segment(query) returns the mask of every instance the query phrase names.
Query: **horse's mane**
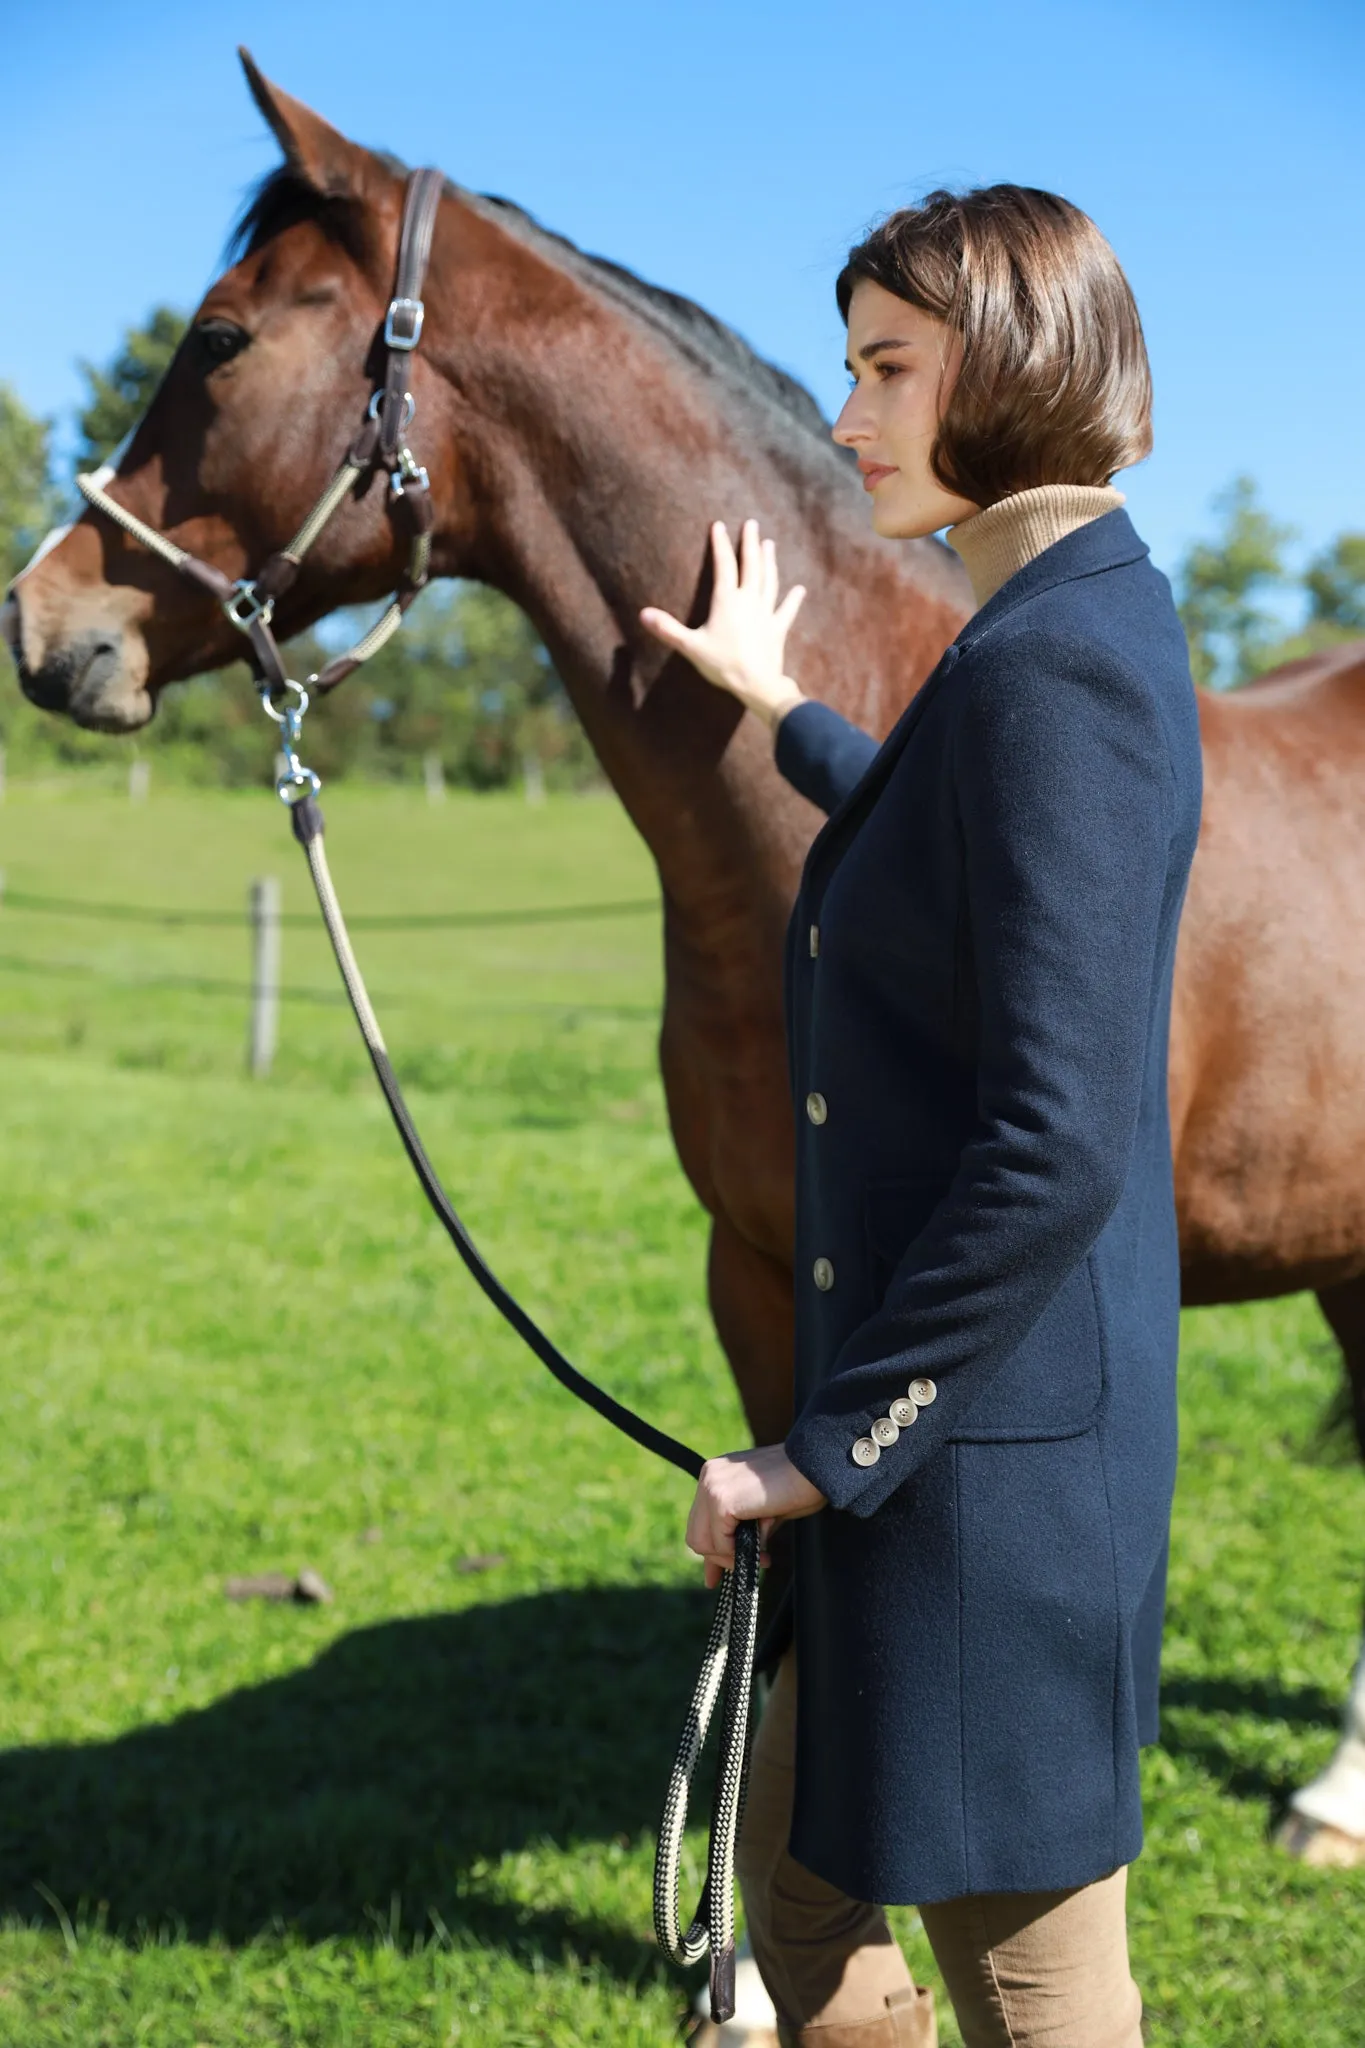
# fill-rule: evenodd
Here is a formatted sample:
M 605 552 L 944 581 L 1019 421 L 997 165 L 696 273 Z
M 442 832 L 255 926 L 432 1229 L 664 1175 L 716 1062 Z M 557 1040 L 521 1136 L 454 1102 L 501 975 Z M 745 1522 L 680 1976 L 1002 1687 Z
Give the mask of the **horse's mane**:
M 544 227 L 520 205 L 499 196 L 471 194 L 447 180 L 446 192 L 461 203 L 492 211 L 522 239 L 543 250 L 558 267 L 584 277 L 591 286 L 646 321 L 707 374 L 721 376 L 736 392 L 774 404 L 792 422 L 818 438 L 830 453 L 829 426 L 816 400 L 799 381 L 758 354 L 736 331 L 689 298 L 650 283 L 625 266 L 581 250 L 568 238 Z M 322 194 L 285 163 L 266 175 L 251 193 L 230 235 L 227 254 L 231 260 L 253 251 L 279 233 L 303 220 L 313 221 L 354 253 L 359 248 L 359 208 L 349 197 Z M 380 159 L 398 176 L 407 176 L 407 167 L 387 154 Z

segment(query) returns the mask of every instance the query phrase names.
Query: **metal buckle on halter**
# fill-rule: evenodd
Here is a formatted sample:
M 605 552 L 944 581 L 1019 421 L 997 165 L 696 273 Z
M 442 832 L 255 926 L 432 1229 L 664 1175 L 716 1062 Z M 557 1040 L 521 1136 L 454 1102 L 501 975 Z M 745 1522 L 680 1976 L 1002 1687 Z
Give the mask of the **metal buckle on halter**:
M 391 301 L 387 311 L 383 333 L 385 343 L 389 348 L 406 351 L 414 350 L 420 341 L 424 319 L 424 304 L 421 299 L 399 296 Z M 403 325 L 405 331 L 399 331 L 399 322 Z
M 416 403 L 411 392 L 404 392 L 400 431 L 405 431 L 415 416 Z M 382 388 L 372 394 L 367 411 L 367 417 L 371 419 L 378 418 L 386 397 L 386 390 Z
M 233 594 L 223 601 L 223 610 L 229 622 L 240 632 L 249 633 L 254 624 L 269 625 L 273 616 L 274 598 L 260 596 L 255 583 L 248 579 L 238 579 L 233 586 Z

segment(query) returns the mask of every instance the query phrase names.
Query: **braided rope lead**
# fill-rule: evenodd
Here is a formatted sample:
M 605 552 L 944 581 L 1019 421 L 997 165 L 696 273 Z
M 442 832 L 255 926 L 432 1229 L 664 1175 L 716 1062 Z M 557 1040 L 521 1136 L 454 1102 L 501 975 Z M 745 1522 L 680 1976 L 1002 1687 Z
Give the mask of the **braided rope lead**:
M 736 1532 L 734 1569 L 723 1574 L 702 1666 L 673 1765 L 657 1842 L 653 1892 L 654 1926 L 661 1946 L 673 1962 L 690 1966 L 710 1952 L 711 2017 L 719 2025 L 733 2017 L 735 1988 L 734 1854 L 747 1786 L 750 1711 L 758 1620 L 759 1528 L 746 1522 Z M 698 1453 L 646 1422 L 578 1372 L 523 1310 L 484 1261 L 436 1176 L 407 1110 L 346 927 L 327 861 L 321 808 L 312 794 L 289 803 L 293 832 L 305 852 L 319 905 L 347 994 L 388 1107 L 423 1190 L 468 1270 L 493 1304 L 562 1385 L 635 1442 L 696 1479 L 704 1462 Z M 721 1702 L 721 1730 L 706 1879 L 696 1913 L 686 1932 L 681 1929 L 678 1902 L 680 1860 L 692 1780 L 717 1703 Z
M 710 1952 L 710 2004 L 712 2021 L 722 2024 L 733 2016 L 735 1996 L 734 1865 L 747 1788 L 749 1725 L 758 1612 L 758 1524 L 744 1522 L 736 1531 L 734 1569 L 724 1574 L 699 1677 L 686 1716 L 671 1774 L 657 1841 L 653 1897 L 654 1925 L 659 1944 L 675 1965 L 690 1966 Z M 722 1686 L 723 1698 L 720 1744 L 711 1823 L 707 1875 L 694 1917 L 684 1932 L 679 1909 L 680 1863 L 691 1785 Z

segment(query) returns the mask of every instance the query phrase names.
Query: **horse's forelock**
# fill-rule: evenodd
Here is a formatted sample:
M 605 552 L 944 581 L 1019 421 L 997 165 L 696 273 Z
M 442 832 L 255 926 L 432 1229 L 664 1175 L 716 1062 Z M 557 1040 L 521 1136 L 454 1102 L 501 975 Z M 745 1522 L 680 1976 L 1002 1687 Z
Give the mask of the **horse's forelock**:
M 323 193 L 286 163 L 266 175 L 249 195 L 238 218 L 230 230 L 223 258 L 228 265 L 250 255 L 286 229 L 305 221 L 317 223 L 327 235 L 356 256 L 362 247 L 361 223 L 362 201 L 347 194 Z

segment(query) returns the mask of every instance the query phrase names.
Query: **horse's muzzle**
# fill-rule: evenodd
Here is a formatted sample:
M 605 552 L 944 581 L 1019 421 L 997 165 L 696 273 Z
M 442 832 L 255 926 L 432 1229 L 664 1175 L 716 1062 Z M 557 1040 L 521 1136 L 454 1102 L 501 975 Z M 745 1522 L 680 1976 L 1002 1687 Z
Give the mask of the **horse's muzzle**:
M 134 730 L 146 723 L 153 709 L 145 690 L 128 688 L 121 634 L 93 629 L 74 634 L 68 641 L 47 643 L 36 663 L 28 658 L 19 595 L 15 592 L 0 609 L 0 629 L 12 655 L 22 693 L 34 705 L 47 712 L 68 716 L 82 727 L 112 733 Z

